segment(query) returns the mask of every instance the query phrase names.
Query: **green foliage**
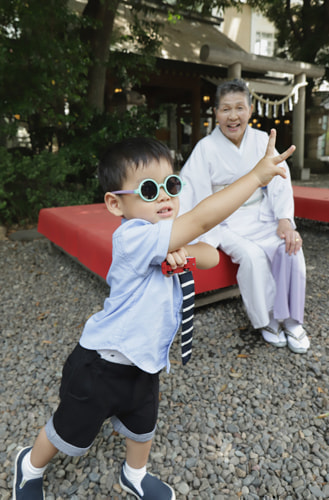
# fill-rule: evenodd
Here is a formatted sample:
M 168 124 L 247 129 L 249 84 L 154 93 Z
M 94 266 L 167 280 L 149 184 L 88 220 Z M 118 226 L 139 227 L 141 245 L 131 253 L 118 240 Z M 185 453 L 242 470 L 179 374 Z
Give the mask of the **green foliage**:
M 0 221 L 5 224 L 32 222 L 36 222 L 39 210 L 44 207 L 89 203 L 93 200 L 97 183 L 96 179 L 91 179 L 83 186 L 76 181 L 77 175 L 81 167 L 78 163 L 74 164 L 68 161 L 64 150 L 57 153 L 50 153 L 46 151 L 34 156 L 27 156 L 18 151 L 9 152 L 2 147 L 0 153 L 2 167 L 0 171 Z
M 267 18 L 273 22 L 277 30 L 278 56 L 291 59 L 296 60 L 329 65 L 329 8 L 327 0 L 305 0 L 298 2 L 288 0 L 284 2 L 281 0 L 248 0 L 248 4 L 259 9 Z
M 88 203 L 101 200 L 96 174 L 97 162 L 107 144 L 129 135 L 149 135 L 155 131 L 155 121 L 143 107 L 137 111 L 99 115 L 92 112 L 87 103 L 88 74 L 92 63 L 89 44 L 82 36 L 93 21 L 68 11 L 66 0 L 50 0 L 41 3 L 37 0 L 2 0 L 0 7 L 0 115 L 1 119 L 0 156 L 0 221 L 6 224 L 36 221 L 40 208 L 45 207 Z M 122 70 L 122 82 L 127 78 L 127 72 L 133 74 L 137 64 L 142 72 L 155 66 L 151 56 L 152 46 L 157 44 L 156 35 L 151 43 L 139 25 L 136 32 L 140 45 L 146 44 L 148 48 L 141 61 L 128 61 L 126 70 Z M 18 148 L 14 151 L 6 151 L 7 138 L 16 138 L 18 128 L 23 123 L 29 132 L 31 149 Z M 123 67 L 118 58 L 113 58 L 112 67 Z M 135 80 L 139 79 L 137 70 Z
M 69 122 L 82 121 L 84 114 L 83 105 L 86 93 L 89 62 L 88 45 L 81 43 L 79 35 L 83 20 L 67 11 L 66 0 L 49 0 L 40 4 L 39 0 L 2 0 L 0 10 L 0 115 L 7 118 L 7 123 L 12 124 L 12 117 L 15 115 L 28 125 L 31 137 L 33 152 L 37 152 L 50 144 L 54 135 L 59 135 Z M 65 102 L 69 102 L 72 107 L 79 107 L 79 118 L 73 114 L 68 118 L 65 114 Z M 15 127 L 11 126 L 6 129 L 7 134 L 16 135 Z
M 170 1 L 170 7 L 175 13 L 183 12 L 192 13 L 198 13 L 205 16 L 211 16 L 214 9 L 224 9 L 228 7 L 236 7 L 238 10 L 245 0 L 181 0 Z
M 88 0 L 88 12 L 94 14 L 79 16 L 69 10 L 67 0 L 1 0 L 0 7 L 0 146 L 0 222 L 7 224 L 26 221 L 36 221 L 39 209 L 43 207 L 86 203 L 100 200 L 95 173 L 98 159 L 109 142 L 133 135 L 153 135 L 156 127 L 156 118 L 143 108 L 124 113 L 97 114 L 88 102 L 91 86 L 98 90 L 97 81 L 91 83 L 92 68 L 99 62 L 92 52 L 93 48 L 104 42 L 104 20 L 98 15 L 105 3 L 116 9 L 118 3 L 111 0 Z M 138 48 L 139 56 L 131 54 L 110 52 L 110 61 L 105 65 L 109 72 L 115 75 L 117 84 L 126 89 L 140 83 L 155 67 L 155 53 L 161 42 L 159 35 L 159 25 L 154 14 L 146 15 L 145 3 L 135 0 L 131 4 L 132 14 L 131 36 L 125 37 Z M 178 0 L 158 6 L 168 14 L 168 22 L 175 22 L 180 16 L 177 7 L 189 12 L 194 10 L 202 14 L 209 14 L 214 6 L 238 5 L 241 0 L 197 0 L 192 2 Z M 23 152 L 18 150 L 9 152 L 6 148 L 9 139 L 15 139 L 21 123 L 27 128 L 32 146 Z M 118 41 L 121 35 L 111 33 L 111 43 Z M 134 14 L 142 11 L 139 17 Z
M 70 152 L 71 160 L 85 165 L 89 175 L 94 171 L 98 161 L 110 144 L 132 136 L 153 136 L 157 125 L 157 113 L 152 111 L 148 110 L 146 106 L 141 106 L 123 111 L 115 111 L 110 114 L 96 115 L 91 119 L 88 125 L 76 130 L 70 141 L 67 140 L 67 148 Z
M 103 196 L 99 188 L 97 176 L 97 167 L 98 161 L 110 144 L 126 137 L 139 135 L 152 136 L 156 127 L 156 119 L 146 108 L 142 107 L 121 113 L 114 113 L 110 115 L 95 116 L 88 124 L 79 128 L 69 142 L 67 137 L 66 144 L 55 153 L 45 150 L 35 155 L 29 149 L 8 151 L 5 147 L 0 147 L 0 223 L 7 225 L 17 223 L 36 222 L 40 208 L 102 202 Z

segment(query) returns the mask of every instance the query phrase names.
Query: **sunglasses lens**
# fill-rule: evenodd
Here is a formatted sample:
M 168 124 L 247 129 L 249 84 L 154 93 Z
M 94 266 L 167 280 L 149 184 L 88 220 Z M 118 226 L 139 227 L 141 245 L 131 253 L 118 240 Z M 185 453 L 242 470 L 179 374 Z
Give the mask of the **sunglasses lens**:
M 173 196 L 176 196 L 181 192 L 182 188 L 182 183 L 179 177 L 173 176 L 171 176 L 167 179 L 166 184 L 166 188 L 168 193 Z
M 140 191 L 142 196 L 145 200 L 152 200 L 156 198 L 157 196 L 158 190 L 157 186 L 154 181 L 150 180 L 147 180 L 142 183 L 140 187 Z

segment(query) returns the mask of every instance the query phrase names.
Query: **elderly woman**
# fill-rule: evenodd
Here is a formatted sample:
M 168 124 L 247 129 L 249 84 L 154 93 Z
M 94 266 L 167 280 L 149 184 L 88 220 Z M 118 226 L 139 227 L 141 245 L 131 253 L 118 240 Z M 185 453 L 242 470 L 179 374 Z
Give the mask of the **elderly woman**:
M 207 233 L 202 239 L 213 246 L 218 247 L 231 256 L 232 261 L 239 264 L 237 279 L 244 304 L 253 327 L 260 330 L 265 341 L 277 347 L 288 346 L 292 352 L 303 354 L 308 350 L 310 343 L 303 326 L 305 295 L 305 263 L 302 248 L 302 238 L 295 228 L 293 195 L 288 165 L 284 163 L 289 178 L 275 177 L 265 189 L 260 189 L 240 208 L 223 222 Z M 203 137 L 195 147 L 180 174 L 186 183 L 181 195 L 181 213 L 188 211 L 200 201 L 214 192 L 224 188 L 251 170 L 260 158 L 264 155 L 268 138 L 266 133 L 249 127 L 248 122 L 251 116 L 253 108 L 248 88 L 243 80 L 232 80 L 219 86 L 216 93 L 215 116 L 218 124 L 209 136 Z

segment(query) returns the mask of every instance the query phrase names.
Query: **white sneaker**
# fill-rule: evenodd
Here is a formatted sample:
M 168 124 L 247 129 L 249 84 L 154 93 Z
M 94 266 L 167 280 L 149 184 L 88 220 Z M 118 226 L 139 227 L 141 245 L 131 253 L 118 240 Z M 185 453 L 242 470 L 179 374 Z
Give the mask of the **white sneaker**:
M 284 325 L 284 331 L 287 336 L 288 346 L 291 351 L 298 354 L 302 354 L 306 353 L 310 346 L 310 342 L 308 338 L 305 330 L 302 325 L 298 325 L 293 331 L 289 330 Z
M 268 343 L 276 347 L 285 347 L 287 344 L 287 339 L 283 330 L 282 330 L 280 326 L 279 325 L 278 330 L 275 330 L 269 326 L 262 328 L 261 332 L 262 332 L 263 339 Z

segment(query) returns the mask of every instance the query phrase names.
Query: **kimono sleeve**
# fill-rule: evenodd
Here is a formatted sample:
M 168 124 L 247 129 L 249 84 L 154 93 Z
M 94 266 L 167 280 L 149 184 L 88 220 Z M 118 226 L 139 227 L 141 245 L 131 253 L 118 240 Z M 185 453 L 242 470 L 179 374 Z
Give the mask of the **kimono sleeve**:
M 190 210 L 205 198 L 213 193 L 210 168 L 207 157 L 207 141 L 201 140 L 195 147 L 183 168 L 180 174 L 185 184 L 180 195 L 180 215 Z

